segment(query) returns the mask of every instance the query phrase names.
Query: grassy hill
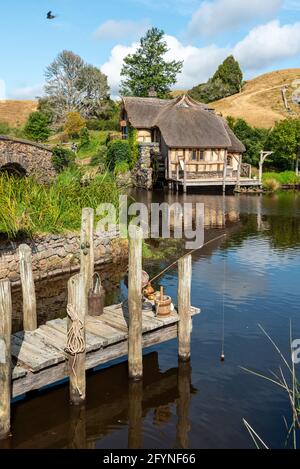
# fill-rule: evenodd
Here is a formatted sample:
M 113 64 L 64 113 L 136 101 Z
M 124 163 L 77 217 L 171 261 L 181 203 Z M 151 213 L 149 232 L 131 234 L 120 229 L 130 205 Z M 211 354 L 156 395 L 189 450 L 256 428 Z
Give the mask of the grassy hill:
M 290 117 L 300 117 L 300 106 L 292 104 L 290 98 L 295 89 L 292 86 L 293 81 L 297 79 L 300 80 L 300 68 L 295 69 L 289 69 L 272 72 L 260 76 L 247 82 L 243 89 L 242 93 L 211 103 L 212 107 L 216 109 L 216 111 L 224 116 L 232 116 L 236 118 L 242 118 L 251 125 L 258 127 L 270 128 L 278 121 Z M 281 92 L 281 88 L 286 85 L 288 89 L 287 95 L 292 111 L 291 113 L 287 112 L 284 105 Z
M 19 126 L 24 125 L 29 115 L 37 109 L 37 101 L 27 101 L 7 100 L 5 101 L 0 101 L 0 122 L 4 122 L 8 124 L 12 127 L 16 127 Z

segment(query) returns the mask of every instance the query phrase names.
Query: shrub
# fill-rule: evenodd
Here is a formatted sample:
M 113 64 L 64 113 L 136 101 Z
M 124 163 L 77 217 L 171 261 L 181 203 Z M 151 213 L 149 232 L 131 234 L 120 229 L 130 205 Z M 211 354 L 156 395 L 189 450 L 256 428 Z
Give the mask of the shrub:
M 86 124 L 88 129 L 90 130 L 101 131 L 118 131 L 119 129 L 119 119 L 114 118 L 116 119 L 106 119 L 108 120 L 100 119 L 102 120 L 92 119 L 88 120 Z
M 280 183 L 274 178 L 264 179 L 263 185 L 264 189 L 268 191 L 273 192 L 279 189 L 280 187 Z
M 8 124 L 4 122 L 0 122 L 0 135 L 9 135 L 11 133 L 11 129 L 9 125 Z
M 97 153 L 91 157 L 91 165 L 93 166 L 97 166 L 101 164 L 105 165 L 106 163 L 107 154 L 108 150 L 106 146 L 100 146 Z
M 129 135 L 128 139 L 131 153 L 130 166 L 132 168 L 133 168 L 137 161 L 139 156 L 138 142 L 137 139 L 137 130 L 134 128 L 130 127 L 129 131 Z
M 117 163 L 122 162 L 130 163 L 131 155 L 130 149 L 129 142 L 125 140 L 114 140 L 109 143 L 108 148 L 107 160 L 109 165 L 112 170 L 114 169 Z
M 73 165 L 75 161 L 75 154 L 71 151 L 67 149 L 58 146 L 53 149 L 52 163 L 57 172 L 60 172 L 64 170 L 64 169 Z
M 118 162 L 115 167 L 114 171 L 115 175 L 123 174 L 129 171 L 130 170 L 129 165 L 127 162 L 123 161 L 122 162 Z
M 78 138 L 82 129 L 86 126 L 85 120 L 83 119 L 79 113 L 75 111 L 76 112 L 72 112 L 68 113 L 64 129 L 65 133 L 71 138 Z
M 88 129 L 85 126 L 80 132 L 80 139 L 79 148 L 87 147 L 90 143 L 90 137 Z
M 31 113 L 29 117 L 25 126 L 24 130 L 26 137 L 30 139 L 35 141 L 40 142 L 46 141 L 49 137 L 51 132 L 50 130 L 48 117 L 41 112 L 37 111 L 32 113 Z

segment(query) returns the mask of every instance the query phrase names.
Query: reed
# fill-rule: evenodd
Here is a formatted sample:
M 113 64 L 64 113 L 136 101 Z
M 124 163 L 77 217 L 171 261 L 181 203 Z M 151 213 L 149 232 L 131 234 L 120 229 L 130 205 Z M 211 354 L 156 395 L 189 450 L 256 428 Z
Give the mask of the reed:
M 118 208 L 119 191 L 115 183 L 113 176 L 108 173 L 98 175 L 86 186 L 81 185 L 81 172 L 77 169 L 68 169 L 59 175 L 55 181 L 49 186 L 38 184 L 33 178 L 24 178 L 16 179 L 4 174 L 0 176 L 0 232 L 6 235 L 10 239 L 14 239 L 21 235 L 27 235 L 31 236 L 35 234 L 50 233 L 56 234 L 71 231 L 78 231 L 80 227 L 81 213 L 83 207 L 90 207 L 96 209 L 100 203 L 111 202 Z

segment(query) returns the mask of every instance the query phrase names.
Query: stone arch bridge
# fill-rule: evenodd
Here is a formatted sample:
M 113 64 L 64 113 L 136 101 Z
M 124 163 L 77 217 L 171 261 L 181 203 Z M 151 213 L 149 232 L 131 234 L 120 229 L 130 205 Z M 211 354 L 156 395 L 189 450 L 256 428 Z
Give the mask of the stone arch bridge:
M 55 177 L 56 172 L 52 163 L 52 151 L 48 147 L 29 141 L 16 139 L 4 136 L 0 136 L 0 172 L 8 172 L 8 173 L 20 176 L 34 176 L 40 183 L 48 183 Z

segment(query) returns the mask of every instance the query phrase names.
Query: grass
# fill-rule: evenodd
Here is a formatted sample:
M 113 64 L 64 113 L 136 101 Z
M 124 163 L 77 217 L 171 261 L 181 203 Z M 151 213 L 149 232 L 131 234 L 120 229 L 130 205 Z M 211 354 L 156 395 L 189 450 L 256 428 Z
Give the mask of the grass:
M 79 159 L 83 159 L 90 158 L 96 154 L 100 146 L 101 146 L 106 144 L 106 140 L 109 132 L 105 131 L 89 131 L 90 139 L 90 143 L 79 149 L 77 156 Z
M 41 185 L 31 178 L 12 178 L 4 174 L 0 176 L 0 232 L 6 235 L 10 239 L 14 239 L 21 235 L 30 235 L 46 233 L 60 233 L 80 230 L 82 208 L 89 207 L 96 209 L 99 204 L 105 202 L 113 203 L 117 208 L 118 204 L 119 191 L 112 176 L 108 173 L 96 176 L 88 185 L 82 186 L 81 181 L 82 174 L 79 169 L 65 170 L 50 186 Z
M 276 172 L 267 172 L 263 174 L 263 184 L 266 189 L 269 190 L 273 191 L 279 189 L 281 186 L 286 185 L 291 185 L 300 184 L 300 178 L 299 176 L 297 177 L 294 171 L 285 171 L 280 173 Z
M 0 122 L 5 122 L 11 127 L 18 127 L 23 126 L 26 122 L 28 118 L 31 113 L 37 110 L 37 101 L 23 100 L 0 100 Z

